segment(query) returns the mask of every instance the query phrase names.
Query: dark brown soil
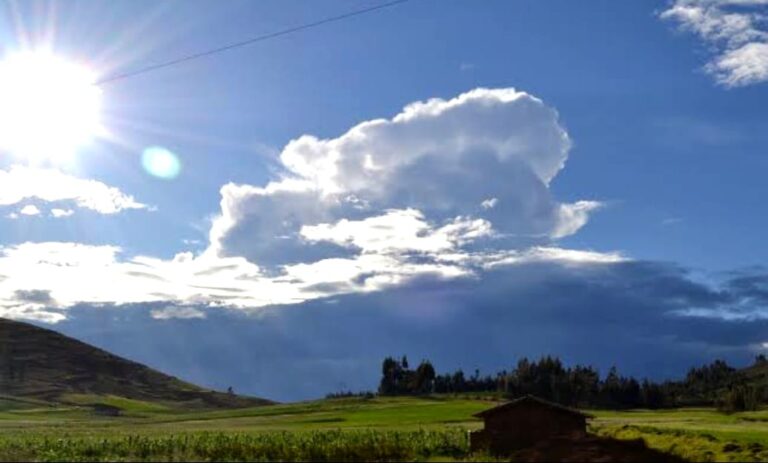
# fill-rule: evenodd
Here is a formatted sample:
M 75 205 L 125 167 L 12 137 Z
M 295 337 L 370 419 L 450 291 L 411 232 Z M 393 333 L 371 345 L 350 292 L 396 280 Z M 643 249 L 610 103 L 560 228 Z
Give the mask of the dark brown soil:
M 682 462 L 687 461 L 679 457 L 648 448 L 642 439 L 628 441 L 600 437 L 590 436 L 580 439 L 553 439 L 541 442 L 533 447 L 519 450 L 511 455 L 511 461 L 520 462 Z

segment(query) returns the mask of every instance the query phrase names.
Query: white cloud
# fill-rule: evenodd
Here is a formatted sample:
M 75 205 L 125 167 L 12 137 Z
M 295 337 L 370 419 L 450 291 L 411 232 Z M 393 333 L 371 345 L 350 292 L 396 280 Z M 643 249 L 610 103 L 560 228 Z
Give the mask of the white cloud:
M 0 206 L 8 206 L 18 204 L 26 200 L 33 199 L 47 202 L 70 201 L 78 207 L 88 209 L 103 214 L 113 214 L 128 209 L 143 209 L 148 207 L 136 201 L 133 197 L 122 192 L 118 189 L 95 180 L 77 178 L 54 169 L 48 169 L 14 166 L 7 170 L 0 170 Z
M 65 319 L 66 317 L 58 303 L 51 295 L 51 291 L 46 289 L 35 289 L 32 285 L 29 289 L 18 289 L 8 292 L 0 297 L 0 316 L 7 318 L 25 319 L 42 321 L 48 323 L 56 323 Z M 0 278 L 1 283 L 4 278 Z
M 568 267 L 572 266 L 587 265 L 592 266 L 604 264 L 613 264 L 630 261 L 631 260 L 617 252 L 605 253 L 592 251 L 567 249 L 548 247 L 538 247 L 523 251 L 509 251 L 497 254 L 489 258 L 482 259 L 484 268 L 489 269 L 496 268 L 502 266 L 518 265 L 532 263 L 539 263 L 554 262 Z
M 334 224 L 323 224 L 302 227 L 300 235 L 311 242 L 328 241 L 343 246 L 352 246 L 360 249 L 363 254 L 397 254 L 409 252 L 436 253 L 454 250 L 461 243 L 492 235 L 491 223 L 481 219 L 468 219 L 460 217 L 436 230 L 426 222 L 422 213 L 413 209 L 391 210 L 382 215 L 354 221 L 343 219 Z
M 150 315 L 151 313 L 152 318 L 160 320 L 181 319 L 202 319 L 206 318 L 206 314 L 201 310 L 193 307 L 185 306 L 169 306 L 164 308 L 151 310 Z
M 287 266 L 281 275 L 272 275 L 239 257 L 220 258 L 207 253 L 198 256 L 183 252 L 168 260 L 139 256 L 125 256 L 119 247 L 57 242 L 31 243 L 0 247 L 0 316 L 55 321 L 64 320 L 66 309 L 81 304 L 102 305 L 144 303 L 162 303 L 182 307 L 193 305 L 250 309 L 274 305 L 292 304 L 333 295 L 378 291 L 406 283 L 416 278 L 449 279 L 474 276 L 485 270 L 538 262 L 552 262 L 567 266 L 596 265 L 626 261 L 621 255 L 553 248 L 533 248 L 528 250 L 467 253 L 439 253 L 425 259 L 401 253 L 400 249 L 380 248 L 380 242 L 373 238 L 359 242 L 371 252 L 350 258 L 333 258 Z M 476 224 L 458 223 L 442 227 L 437 234 L 421 244 L 428 252 L 448 246 L 447 242 L 477 231 Z M 348 231 L 343 224 L 334 239 L 346 240 Z M 159 313 L 156 318 L 179 316 L 180 312 L 169 312 L 165 315 Z M 405 239 L 414 239 L 412 234 L 404 233 Z
M 273 289 L 268 282 L 251 281 L 252 277 L 260 275 L 258 268 L 240 258 L 210 259 L 205 256 L 195 257 L 188 253 L 183 253 L 170 260 L 164 260 L 140 256 L 124 257 L 120 248 L 115 246 L 97 246 L 59 242 L 46 242 L 0 247 L 0 308 L 11 309 L 18 305 L 18 291 L 38 290 L 43 285 L 56 307 L 70 307 L 81 302 L 96 304 L 118 304 L 161 301 L 178 303 L 199 302 L 211 305 L 220 305 L 225 302 L 237 306 L 247 305 L 260 306 L 270 303 L 270 294 L 281 298 L 279 288 Z
M 44 318 L 80 303 L 99 304 L 157 303 L 166 308 L 152 315 L 157 319 L 198 315 L 181 309 L 195 306 L 251 308 L 298 303 L 321 297 L 378 291 L 419 279 L 476 278 L 488 269 L 534 262 L 556 262 L 560 265 L 599 265 L 624 259 L 620 255 L 560 249 L 555 240 L 577 232 L 601 204 L 595 201 L 557 202 L 548 187 L 565 163 L 571 143 L 554 110 L 533 96 L 510 89 L 477 89 L 448 100 L 436 99 L 410 104 L 390 120 L 379 119 L 359 124 L 337 138 L 323 140 L 306 135 L 290 142 L 280 154 L 281 174 L 264 186 L 226 184 L 221 189 L 221 214 L 211 223 L 209 247 L 201 253 L 183 252 L 168 260 L 144 256 L 128 256 L 119 247 L 61 243 L 27 243 L 0 248 L 0 314 L 18 311 L 17 291 L 37 290 L 41 281 L 51 299 L 46 303 L 25 301 L 26 306 Z M 14 203 L 28 197 L 46 201 L 69 199 L 103 212 L 143 206 L 113 188 L 94 182 L 16 168 L 4 174 L 17 182 L 17 187 L 0 191 L 0 203 Z M 60 182 L 58 190 L 24 190 L 19 180 L 32 174 Z
M 574 234 L 587 223 L 590 213 L 602 207 L 602 203 L 595 201 L 579 201 L 572 204 L 561 204 L 560 209 L 559 220 L 551 234 L 555 238 L 560 238 Z
M 307 135 L 289 142 L 280 155 L 283 171 L 280 177 L 262 187 L 230 184 L 222 187 L 221 215 L 214 222 L 210 235 L 212 249 L 218 254 L 241 256 L 268 268 L 349 255 L 346 244 L 340 239 L 315 239 L 320 231 L 339 233 L 354 226 L 393 242 L 388 247 L 404 247 L 409 242 L 417 246 L 413 251 L 423 251 L 424 239 L 401 241 L 399 235 L 371 232 L 369 225 L 381 230 L 398 228 L 398 222 L 407 219 L 412 226 L 417 214 L 423 222 L 418 233 L 438 237 L 440 228 L 457 221 L 485 221 L 509 247 L 530 246 L 530 236 L 544 242 L 571 234 L 584 225 L 599 203 L 588 200 L 566 205 L 553 199 L 548 186 L 565 164 L 571 143 L 554 110 L 535 97 L 512 89 L 485 89 L 479 88 L 448 100 L 436 99 L 410 104 L 391 119 L 376 119 L 356 125 L 338 138 L 322 139 Z M 452 250 L 472 243 L 472 239 L 452 241 Z
M 68 217 L 74 214 L 74 211 L 70 209 L 66 209 L 55 208 L 51 209 L 51 215 L 56 218 L 59 218 Z
M 34 205 L 26 205 L 19 210 L 19 214 L 29 216 L 36 216 L 41 214 L 41 212 L 39 208 L 38 208 Z
M 707 68 L 715 74 L 720 82 L 730 86 L 743 86 L 768 80 L 768 43 L 761 43 L 751 42 L 733 50 L 729 50 L 717 58 L 714 62 L 709 64 Z
M 6 305 L 0 304 L 0 315 L 4 318 L 35 321 L 45 323 L 53 324 L 61 322 L 68 319 L 63 311 L 42 307 L 36 304 L 28 304 Z
M 498 198 L 490 198 L 482 201 L 481 206 L 484 209 L 491 209 L 495 207 L 498 203 Z
M 718 82 L 728 87 L 746 86 L 768 80 L 768 13 L 766 9 L 768 2 L 764 0 L 675 0 L 670 7 L 661 13 L 660 18 L 677 21 L 683 29 L 694 32 L 715 50 L 715 57 L 704 68 L 715 77 Z

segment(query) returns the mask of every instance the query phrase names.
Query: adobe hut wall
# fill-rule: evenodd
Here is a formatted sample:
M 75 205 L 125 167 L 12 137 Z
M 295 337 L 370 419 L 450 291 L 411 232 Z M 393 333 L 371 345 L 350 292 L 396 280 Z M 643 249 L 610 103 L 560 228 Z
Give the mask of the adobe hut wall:
M 522 405 L 512 410 L 492 414 L 485 418 L 485 429 L 490 449 L 493 453 L 504 453 L 518 448 L 530 446 L 547 439 L 554 437 L 568 437 L 575 438 L 584 437 L 586 433 L 586 419 L 582 416 L 540 407 L 530 407 Z

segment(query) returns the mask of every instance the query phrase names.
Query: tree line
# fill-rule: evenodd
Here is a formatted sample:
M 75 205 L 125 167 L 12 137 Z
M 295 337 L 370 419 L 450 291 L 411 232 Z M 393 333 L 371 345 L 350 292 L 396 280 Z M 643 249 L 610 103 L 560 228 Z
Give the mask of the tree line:
M 473 393 L 494 393 L 510 399 L 521 397 L 528 394 L 568 406 L 586 408 L 626 409 L 631 408 L 668 408 L 684 406 L 714 406 L 726 412 L 756 409 L 759 404 L 768 402 L 768 390 L 762 385 L 750 380 L 744 370 L 737 370 L 720 359 L 700 367 L 691 368 L 683 380 L 658 382 L 621 375 L 614 366 L 603 378 L 593 366 L 578 365 L 568 368 L 558 357 L 544 356 L 537 361 L 521 358 L 513 369 L 500 371 L 492 375 L 483 375 L 477 370 L 467 376 L 461 369 L 438 375 L 430 360 L 423 360 L 412 369 L 406 356 L 399 359 L 392 357 L 385 358 L 382 364 L 378 394 L 383 396 Z M 756 364 L 768 367 L 767 359 L 761 355 L 755 359 Z

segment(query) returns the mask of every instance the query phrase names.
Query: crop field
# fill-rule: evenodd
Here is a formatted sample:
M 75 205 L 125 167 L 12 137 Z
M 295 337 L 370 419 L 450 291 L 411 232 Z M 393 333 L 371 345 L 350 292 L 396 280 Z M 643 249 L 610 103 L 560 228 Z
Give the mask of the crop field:
M 94 397 L 71 397 L 72 407 L 52 407 L 29 402 L 16 407 L 11 403 L 0 407 L 0 461 L 88 461 L 92 460 L 109 461 L 157 460 L 168 461 L 246 461 L 269 460 L 330 461 L 374 460 L 379 461 L 408 461 L 483 460 L 488 456 L 469 454 L 467 431 L 482 426 L 471 414 L 496 405 L 492 399 L 435 397 L 410 398 L 339 399 L 221 411 L 187 412 L 160 405 L 109 397 L 98 398 L 105 403 L 119 404 L 126 412 L 120 417 L 99 417 L 75 404 L 93 402 Z M 643 439 L 648 446 L 695 461 L 768 461 L 768 411 L 724 415 L 708 409 L 680 409 L 664 411 L 593 412 L 591 431 L 601 436 L 623 439 Z
M 329 430 L 323 431 L 274 431 L 247 433 L 235 432 L 195 432 L 162 434 L 157 436 L 128 434 L 62 436 L 17 434 L 0 438 L 1 459 L 5 461 L 28 461 L 32 459 L 46 461 L 283 461 L 411 461 L 433 459 L 456 459 L 468 456 L 468 448 L 465 433 L 458 428 L 438 431 Z

